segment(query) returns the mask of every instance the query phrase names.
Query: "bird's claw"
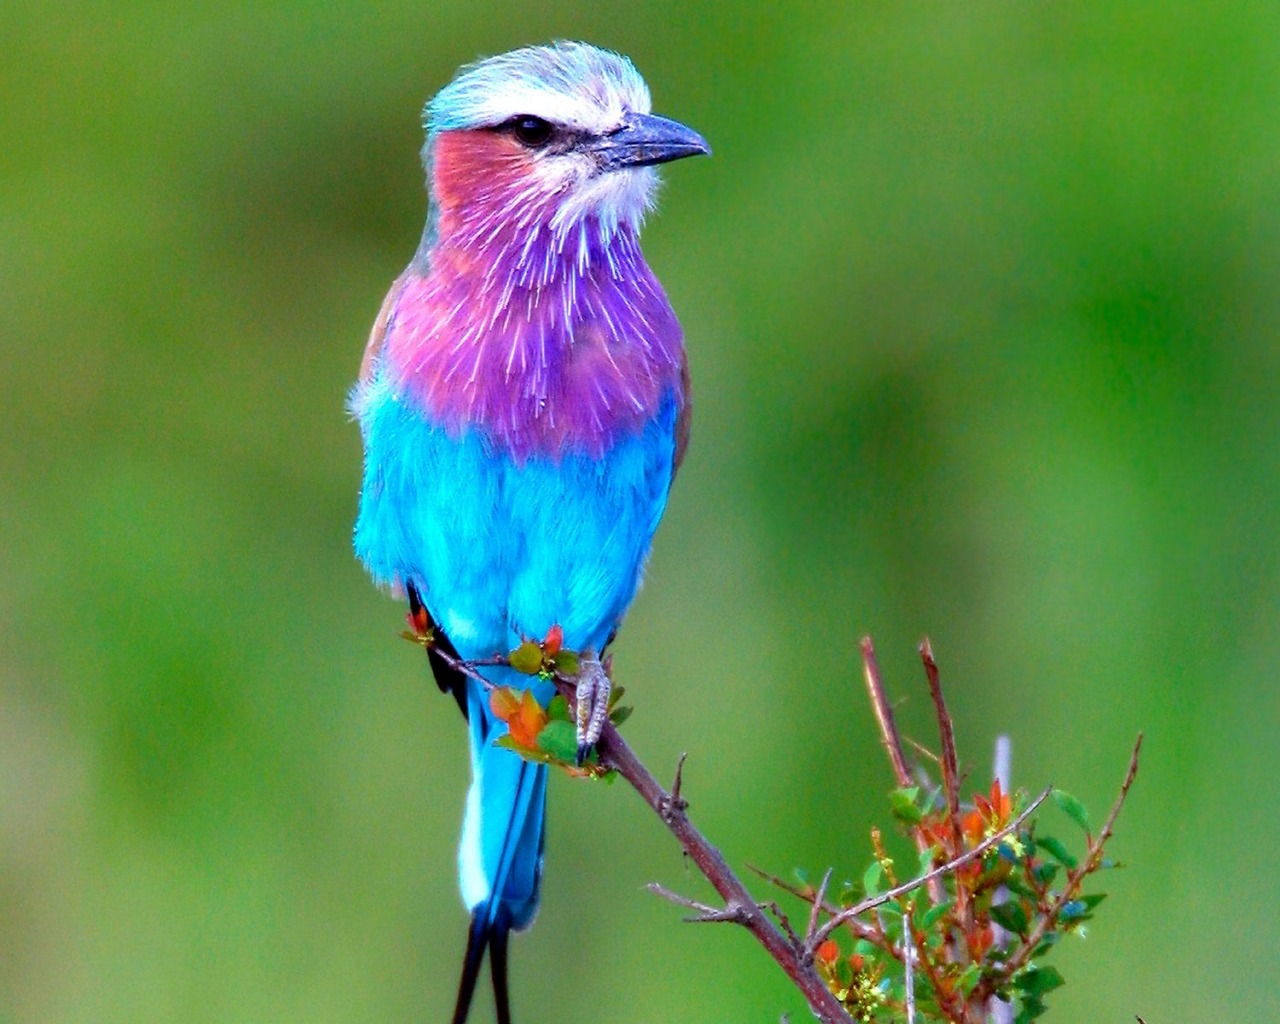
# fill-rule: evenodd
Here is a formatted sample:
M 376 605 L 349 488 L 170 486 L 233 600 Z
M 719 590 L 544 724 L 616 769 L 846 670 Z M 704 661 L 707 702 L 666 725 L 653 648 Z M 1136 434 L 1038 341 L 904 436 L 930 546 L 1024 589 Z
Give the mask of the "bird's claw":
M 612 687 L 611 679 L 601 661 L 593 655 L 585 653 L 580 662 L 575 694 L 576 712 L 575 716 L 577 739 L 577 764 L 581 766 L 600 737 L 608 717 L 609 704 Z

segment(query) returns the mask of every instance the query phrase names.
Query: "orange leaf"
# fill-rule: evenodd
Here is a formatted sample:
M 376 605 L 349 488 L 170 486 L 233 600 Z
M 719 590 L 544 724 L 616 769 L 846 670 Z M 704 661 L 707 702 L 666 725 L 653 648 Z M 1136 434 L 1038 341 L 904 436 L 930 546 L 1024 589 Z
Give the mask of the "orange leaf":
M 839 955 L 839 948 L 837 942 L 831 939 L 826 939 L 815 951 L 815 956 L 826 965 L 830 965 L 834 963 Z
M 518 711 L 521 703 L 521 697 L 520 692 L 510 687 L 496 687 L 489 694 L 490 707 L 495 717 L 504 722 L 509 722 Z
M 992 945 L 994 938 L 994 933 L 992 928 L 989 924 L 968 933 L 966 940 L 971 955 L 974 960 L 981 960 Z
M 527 690 L 522 692 L 520 704 L 518 710 L 508 721 L 509 731 L 513 740 L 521 746 L 531 749 L 537 749 L 537 737 L 547 723 L 548 716 L 531 692 Z
M 998 823 L 1003 826 L 1011 816 L 1012 808 L 1012 803 L 1009 795 L 1002 793 L 999 779 L 993 783 L 991 796 L 993 808 L 998 816 Z
M 548 658 L 553 658 L 559 653 L 563 646 L 563 630 L 561 626 L 557 624 L 550 627 L 542 644 L 543 651 Z

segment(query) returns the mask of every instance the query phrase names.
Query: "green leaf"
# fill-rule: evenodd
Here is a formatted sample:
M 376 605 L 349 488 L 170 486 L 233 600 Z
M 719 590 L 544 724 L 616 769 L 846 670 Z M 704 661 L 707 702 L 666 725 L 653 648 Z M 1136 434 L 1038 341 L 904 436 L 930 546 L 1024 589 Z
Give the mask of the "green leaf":
M 1033 952 L 1033 958 L 1040 958 L 1047 954 L 1058 941 L 1063 933 L 1055 931 L 1050 931 L 1045 933 L 1041 941 Z
M 1008 931 L 1020 935 L 1025 935 L 1028 929 L 1028 922 L 1026 914 L 1021 905 L 1013 900 L 990 907 L 990 915 L 993 920 Z
M 927 931 L 952 908 L 955 900 L 948 900 L 930 907 L 919 916 L 918 925 L 921 931 Z
M 956 979 L 955 984 L 958 990 L 967 997 L 976 986 L 980 978 L 981 970 L 980 965 L 971 962 Z
M 621 685 L 616 685 L 611 688 L 608 704 L 608 709 L 612 711 L 626 691 L 626 687 Z
M 537 675 L 542 669 L 543 652 L 539 644 L 532 640 L 526 640 L 508 654 L 508 659 L 511 667 L 517 671 L 527 675 Z
M 610 720 L 615 727 L 621 725 L 630 717 L 634 710 L 634 706 L 624 706 L 614 708 L 609 714 Z
M 1036 997 L 1024 997 L 1021 1011 L 1015 1019 L 1015 1024 L 1029 1024 L 1044 1013 L 1047 1008 L 1043 1001 Z
M 1020 974 L 1014 981 L 1015 986 L 1029 997 L 1038 999 L 1047 993 L 1062 986 L 1065 982 L 1058 970 L 1053 966 L 1037 968 L 1030 968 Z
M 573 762 L 577 755 L 577 738 L 575 726 L 568 721 L 556 720 L 549 722 L 538 735 L 537 740 L 539 748 L 556 759 L 567 762 Z
M 557 694 L 551 700 L 547 708 L 547 713 L 550 720 L 558 720 L 569 721 L 568 703 L 564 696 Z
M 876 895 L 880 891 L 879 887 L 883 874 L 883 868 L 879 862 L 875 861 L 865 870 L 863 878 L 863 887 L 865 892 L 868 897 Z
M 1064 845 L 1058 840 L 1049 836 L 1043 836 L 1036 839 L 1037 845 L 1044 848 L 1057 860 L 1069 870 L 1074 869 L 1078 863 L 1078 859 L 1071 855 Z
M 1053 880 L 1060 869 L 1060 865 L 1050 862 L 1044 862 L 1033 868 L 1033 873 L 1037 881 L 1043 886 L 1048 886 Z
M 551 660 L 555 670 L 562 675 L 569 676 L 577 676 L 580 666 L 578 654 L 571 650 L 563 649 Z
M 1053 793 L 1054 800 L 1061 809 L 1087 833 L 1091 831 L 1087 812 L 1082 803 L 1072 796 L 1064 791 L 1055 789 Z
M 548 763 L 550 759 L 543 753 L 532 751 L 517 744 L 509 734 L 505 733 L 494 741 L 494 745 L 512 751 L 525 760 L 536 763 Z
M 917 803 L 919 792 L 918 786 L 894 789 L 890 794 L 891 809 L 895 817 L 900 821 L 908 825 L 915 825 L 923 820 L 923 815 Z
M 935 845 L 925 850 L 920 852 L 918 860 L 919 868 L 918 874 L 922 876 L 930 872 L 933 868 L 935 859 L 939 856 L 940 852 L 939 847 Z
M 1092 910 L 1105 899 L 1107 894 L 1102 893 L 1083 896 L 1080 898 L 1088 910 Z
M 1006 887 L 1012 892 L 1029 900 L 1034 901 L 1038 899 L 1039 895 L 1032 887 L 1027 884 L 1023 878 L 1017 875 L 1010 875 L 1005 881 Z M 1051 867 L 1057 867 L 1055 864 Z

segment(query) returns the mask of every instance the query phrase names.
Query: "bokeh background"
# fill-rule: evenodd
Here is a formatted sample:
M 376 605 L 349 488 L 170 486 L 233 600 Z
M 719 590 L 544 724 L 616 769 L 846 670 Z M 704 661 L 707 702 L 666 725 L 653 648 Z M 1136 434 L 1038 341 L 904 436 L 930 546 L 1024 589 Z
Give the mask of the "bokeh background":
M 1146 761 L 1112 849 L 1126 864 L 1087 939 L 1065 944 L 1049 1020 L 1184 1023 L 1276 1017 L 1276 631 L 1280 602 L 1280 7 L 1186 2 L 746 5 L 421 3 L 7 3 L 0 10 L 0 1022 L 379 1022 L 447 1019 L 466 925 L 452 874 L 466 775 L 463 731 L 415 649 L 397 639 L 402 610 L 371 587 L 349 552 L 361 452 L 342 405 L 383 292 L 416 247 L 425 205 L 418 158 L 420 106 L 463 61 L 551 37 L 585 38 L 630 54 L 651 83 L 657 109 L 703 130 L 716 156 L 673 166 L 645 248 L 686 324 L 697 395 L 694 442 L 616 660 L 637 707 L 627 735 L 662 776 L 685 750 L 692 814 L 735 864 L 859 871 L 890 780 L 861 688 L 855 644 L 873 633 L 907 733 L 934 739 L 915 643 L 933 636 L 973 782 L 985 784 L 995 734 L 1011 734 L 1017 782 L 1067 787 L 1100 817 L 1118 785 L 1135 732 L 1147 730 Z M 514 944 L 514 994 L 521 1021 L 773 1021 L 804 1006 L 745 933 L 680 926 L 678 910 L 640 891 L 648 880 L 701 892 L 671 839 L 629 790 L 554 779 L 544 908 L 533 933 Z

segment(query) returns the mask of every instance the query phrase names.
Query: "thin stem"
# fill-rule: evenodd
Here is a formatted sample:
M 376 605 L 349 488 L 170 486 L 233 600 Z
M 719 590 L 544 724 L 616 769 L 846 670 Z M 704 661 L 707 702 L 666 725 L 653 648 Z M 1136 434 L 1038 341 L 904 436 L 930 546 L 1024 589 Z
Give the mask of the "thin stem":
M 1099 867 L 1105 845 L 1113 833 L 1114 824 L 1123 806 L 1138 771 L 1143 735 L 1140 731 L 1133 747 L 1128 768 L 1117 797 L 1098 836 L 1092 839 L 1085 857 L 1068 875 L 1062 891 L 1047 912 L 1041 917 L 1036 926 L 1005 963 L 1004 976 L 1010 979 L 1027 963 L 1048 930 L 1054 926 L 1063 907 L 1075 897 L 1084 878 Z
M 871 637 L 864 637 L 860 643 L 864 665 L 864 674 L 871 703 L 881 733 L 882 741 L 888 755 L 899 787 L 909 787 L 912 783 L 912 778 L 904 756 L 901 738 L 897 729 L 892 708 L 885 694 L 880 668 Z
M 904 983 L 907 1024 L 915 1024 L 914 964 L 915 958 L 915 947 L 912 926 L 912 914 L 908 909 L 904 914 L 903 941 Z
M 931 880 L 953 872 L 967 863 L 979 857 L 1006 837 L 1017 830 L 1052 792 L 1051 786 L 1040 793 L 1021 814 L 999 831 L 988 837 L 971 849 L 922 875 L 910 881 L 894 887 L 843 910 L 824 925 L 814 936 L 815 943 L 819 944 L 828 937 L 831 932 L 846 921 L 925 885 Z
M 940 733 L 943 783 L 948 809 L 947 820 L 950 824 L 952 857 L 964 847 L 961 826 L 958 762 L 955 745 L 953 723 L 943 696 L 938 669 L 929 640 L 926 636 L 919 646 L 919 651 L 924 667 Z M 973 925 L 969 894 L 963 885 L 956 885 L 956 917 L 962 932 L 969 934 Z
M 897 728 L 891 704 L 887 698 L 878 661 L 870 636 L 863 638 L 861 642 L 865 679 L 868 693 L 881 735 L 883 745 L 887 753 L 899 787 L 906 788 L 912 786 L 913 778 L 904 754 L 902 740 Z M 911 829 L 911 836 L 918 853 L 922 854 L 930 848 L 931 842 L 917 826 Z M 941 903 L 946 897 L 940 878 L 929 883 L 929 896 L 933 903 Z

